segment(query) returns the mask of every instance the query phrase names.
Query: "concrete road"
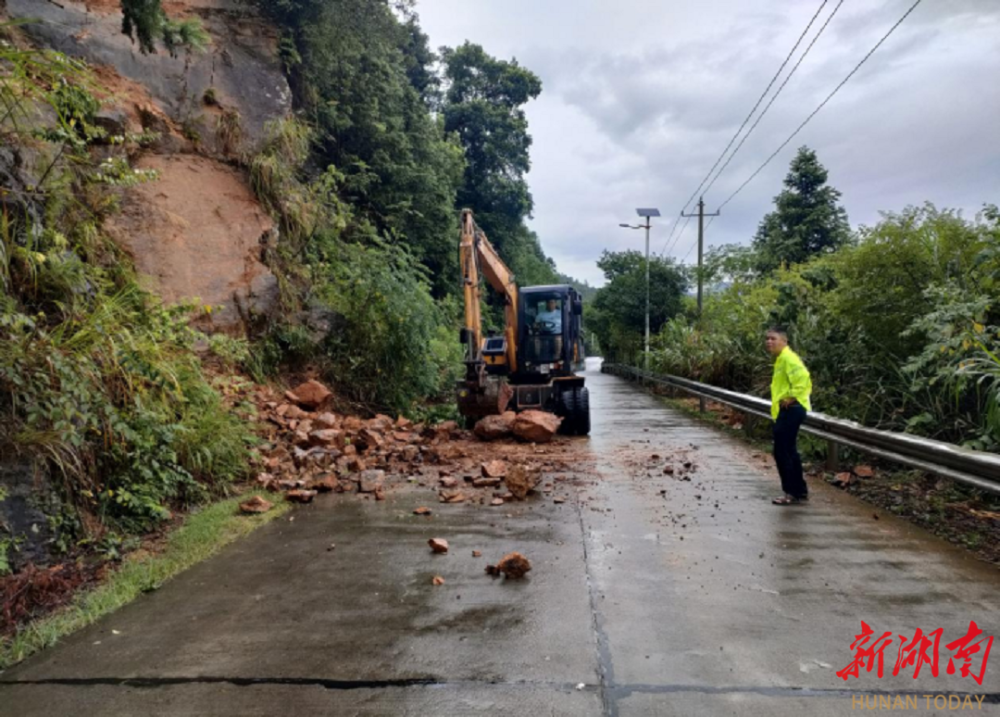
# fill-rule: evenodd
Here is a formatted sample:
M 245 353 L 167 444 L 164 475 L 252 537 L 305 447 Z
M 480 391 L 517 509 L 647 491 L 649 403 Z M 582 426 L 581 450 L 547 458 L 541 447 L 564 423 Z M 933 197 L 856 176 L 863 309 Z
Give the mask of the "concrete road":
M 1000 714 L 1000 665 L 988 664 L 982 684 L 947 672 L 951 642 L 965 635 L 972 619 L 990 636 L 1000 632 L 1000 573 L 927 534 L 823 485 L 815 485 L 810 505 L 783 509 L 769 504 L 778 487 L 770 465 L 739 443 L 694 423 L 620 380 L 590 370 L 594 434 L 579 442 L 580 472 L 569 501 L 555 505 L 548 496 L 504 508 L 435 504 L 432 520 L 410 515 L 430 495 L 417 489 L 392 493 L 385 503 L 330 497 L 269 525 L 117 613 L 0 676 L 0 715 L 235 715 L 845 715 L 868 706 L 926 712 L 950 711 Z M 885 650 L 885 677 L 863 671 L 846 682 L 835 674 L 854 660 L 851 645 L 864 620 L 877 634 L 892 630 L 894 643 Z M 900 634 L 911 640 L 918 627 L 926 634 L 943 627 L 937 678 L 926 664 L 917 680 L 912 665 L 893 678 Z M 523 582 L 493 580 L 483 573 L 484 564 L 512 549 L 528 554 L 535 568 Z M 664 475 L 651 454 L 688 456 L 698 467 L 690 482 Z M 448 555 L 432 555 L 425 544 L 429 537 L 446 537 L 452 546 Z M 982 663 L 981 652 L 971 660 L 974 675 Z M 444 586 L 431 586 L 434 574 L 445 577 Z

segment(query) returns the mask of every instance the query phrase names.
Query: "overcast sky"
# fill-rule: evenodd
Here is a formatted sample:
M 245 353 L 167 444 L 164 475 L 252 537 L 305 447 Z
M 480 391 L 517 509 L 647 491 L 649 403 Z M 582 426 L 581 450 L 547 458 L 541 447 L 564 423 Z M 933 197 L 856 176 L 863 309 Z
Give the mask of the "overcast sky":
M 819 0 L 418 0 L 420 20 L 434 47 L 474 41 L 496 57 L 515 58 L 542 78 L 543 94 L 526 108 L 534 142 L 529 183 L 536 204 L 531 224 L 561 271 L 600 285 L 602 276 L 595 263 L 603 249 L 644 248 L 642 232 L 616 228 L 620 222 L 636 222 L 635 207 L 657 206 L 665 217 L 654 221 L 651 248 L 660 253 L 676 216 L 742 122 L 817 9 Z M 880 212 L 929 201 L 974 215 L 985 202 L 1000 203 L 1000 0 L 925 0 L 800 134 L 726 207 L 707 233 L 705 244 L 748 243 L 763 215 L 769 211 L 797 147 L 810 145 L 830 172 L 829 183 L 841 190 L 852 227 L 877 222 Z M 708 212 L 714 210 L 771 154 L 908 9 L 914 0 L 846 0 L 762 121 L 705 198 Z M 679 260 L 695 261 L 695 220 L 668 252 Z M 840 0 L 829 0 L 784 73 L 788 72 Z

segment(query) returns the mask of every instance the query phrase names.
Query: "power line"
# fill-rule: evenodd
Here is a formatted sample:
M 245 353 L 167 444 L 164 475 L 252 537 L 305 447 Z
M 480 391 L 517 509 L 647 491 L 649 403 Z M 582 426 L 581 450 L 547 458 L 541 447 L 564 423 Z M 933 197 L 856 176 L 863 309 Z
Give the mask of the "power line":
M 851 71 L 817 107 L 805 119 L 779 147 L 766 159 L 764 163 L 745 180 L 718 208 L 724 207 L 748 185 L 791 141 L 857 72 L 885 41 L 913 11 L 923 0 L 916 0 L 913 4 Z
M 822 0 L 820 5 L 778 69 L 757 101 L 727 145 L 696 189 L 684 204 L 681 211 L 685 211 L 711 176 L 750 120 L 788 63 L 829 0 Z M 660 252 L 662 257 L 666 252 L 666 245 L 674 235 L 679 219 L 678 218 L 664 244 L 664 250 Z
M 844 0 L 840 0 L 791 70 L 744 136 L 726 161 L 706 187 L 704 193 L 706 194 L 719 178 L 739 151 L 747 139 L 751 135 L 783 90 L 825 30 L 844 2 Z
M 679 242 L 690 221 L 690 215 L 685 220 L 685 221 L 680 231 L 675 238 L 674 243 L 667 252 L 661 253 L 661 257 L 670 251 L 674 249 Z M 683 212 L 679 213 L 677 221 L 674 226 L 676 229 L 677 222 L 679 222 L 682 217 L 686 217 Z

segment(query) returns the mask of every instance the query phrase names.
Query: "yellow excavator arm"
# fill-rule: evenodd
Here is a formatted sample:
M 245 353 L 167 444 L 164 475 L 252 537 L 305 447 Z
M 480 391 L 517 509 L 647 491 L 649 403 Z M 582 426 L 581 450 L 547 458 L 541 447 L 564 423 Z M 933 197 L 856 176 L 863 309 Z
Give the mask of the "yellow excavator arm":
M 518 290 L 513 274 L 500 257 L 484 233 L 475 223 L 471 210 L 464 209 L 461 216 L 460 262 L 462 275 L 465 306 L 465 326 L 468 333 L 469 360 L 485 365 L 483 354 L 484 341 L 480 305 L 480 279 L 484 277 L 491 287 L 504 298 L 506 351 L 502 357 L 488 357 L 491 364 L 505 363 L 508 372 L 517 371 Z

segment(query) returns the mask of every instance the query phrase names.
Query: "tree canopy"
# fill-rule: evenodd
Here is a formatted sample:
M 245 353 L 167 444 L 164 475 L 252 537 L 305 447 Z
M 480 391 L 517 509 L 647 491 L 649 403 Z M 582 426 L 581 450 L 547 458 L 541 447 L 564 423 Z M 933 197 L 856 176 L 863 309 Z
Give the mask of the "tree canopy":
M 757 271 L 762 274 L 767 274 L 783 264 L 788 265 L 801 263 L 813 256 L 834 251 L 849 241 L 850 231 L 846 212 L 838 203 L 842 193 L 827 184 L 828 172 L 818 160 L 815 152 L 803 146 L 791 163 L 790 170 L 784 181 L 785 188 L 774 200 L 776 210 L 764 216 L 752 241 L 757 257 Z

